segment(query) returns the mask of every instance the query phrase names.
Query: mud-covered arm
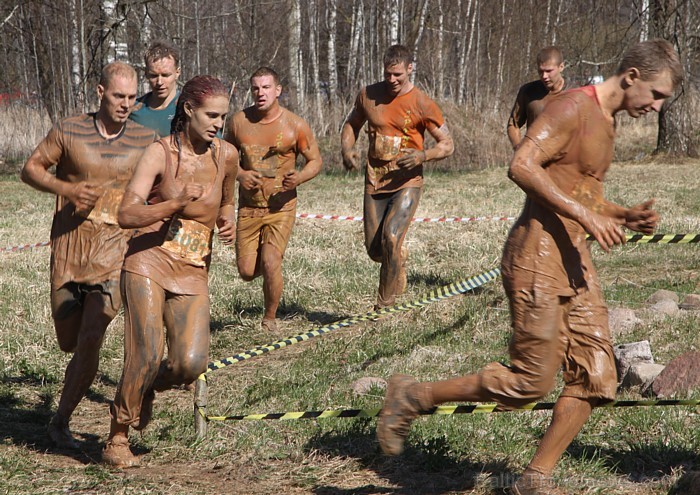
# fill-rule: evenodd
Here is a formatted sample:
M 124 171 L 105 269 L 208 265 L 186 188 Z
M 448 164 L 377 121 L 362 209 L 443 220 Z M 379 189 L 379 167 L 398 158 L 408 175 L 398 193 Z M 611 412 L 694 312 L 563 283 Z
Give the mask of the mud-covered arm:
M 234 146 L 228 146 L 225 163 L 226 168 L 222 188 L 222 201 L 218 213 L 216 223 L 218 230 L 218 236 L 224 245 L 231 245 L 235 240 L 236 231 L 234 195 L 235 185 L 239 164 L 239 156 L 238 152 Z
M 242 165 L 241 154 L 241 147 L 236 138 L 236 119 L 239 118 L 238 114 L 232 119 L 230 128 L 226 134 L 225 139 L 236 148 L 238 158 L 236 179 L 244 189 L 251 191 L 259 189 L 262 185 L 262 175 L 257 171 L 244 169 Z
M 291 190 L 315 177 L 320 173 L 322 166 L 322 161 L 319 148 L 315 138 L 310 128 L 306 122 L 301 122 L 298 127 L 297 134 L 297 148 L 299 152 L 305 159 L 306 162 L 300 171 L 293 170 L 285 174 L 283 181 L 284 190 Z
M 434 126 L 427 130 L 436 141 L 436 145 L 430 149 L 422 150 L 411 148 L 405 148 L 401 150 L 403 155 L 397 159 L 397 164 L 401 167 L 409 170 L 428 161 L 435 160 L 439 160 L 449 156 L 454 152 L 454 143 L 446 123 L 444 123 L 439 127 Z
M 62 151 L 62 143 L 57 135 L 59 132 L 55 127 L 33 152 L 23 167 L 20 174 L 21 180 L 37 190 L 63 196 L 76 206 L 77 211 L 92 208 L 102 192 L 99 188 L 84 181 L 70 182 L 59 179 L 48 170 L 59 163 Z
M 543 169 L 544 165 L 557 166 L 553 159 L 563 150 L 578 128 L 578 112 L 575 104 L 567 99 L 552 103 L 528 130 L 525 138 L 517 149 L 509 167 L 508 176 L 533 200 L 558 214 L 576 221 L 607 251 L 614 245 L 624 243 L 625 237 L 621 227 L 623 220 L 594 212 L 562 191 Z
M 354 170 L 359 168 L 359 154 L 355 149 L 355 145 L 361 130 L 366 120 L 362 113 L 357 110 L 357 108 L 353 108 L 342 127 L 341 132 L 341 152 L 344 167 L 348 170 Z
M 524 101 L 524 90 L 521 88 L 518 93 L 517 97 L 508 119 L 507 126 L 507 136 L 514 150 L 519 145 L 522 140 L 521 129 L 526 123 L 526 115 L 524 111 L 525 106 Z
M 153 143 L 148 147 L 137 165 L 133 175 L 126 189 L 122 202 L 118 211 L 118 223 L 123 228 L 138 228 L 147 226 L 171 216 L 180 211 L 191 201 L 198 199 L 203 194 L 203 188 L 201 184 L 187 183 L 178 197 L 155 204 L 147 204 L 146 200 L 157 178 L 161 176 L 165 169 L 165 151 L 159 143 Z

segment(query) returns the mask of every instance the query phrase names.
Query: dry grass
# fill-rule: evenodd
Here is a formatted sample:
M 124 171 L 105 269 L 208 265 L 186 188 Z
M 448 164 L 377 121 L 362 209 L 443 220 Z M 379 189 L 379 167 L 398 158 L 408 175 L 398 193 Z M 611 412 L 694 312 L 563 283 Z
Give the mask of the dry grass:
M 158 395 L 152 427 L 132 439 L 146 466 L 132 471 L 107 470 L 98 463 L 109 423 L 108 406 L 120 374 L 122 359 L 121 315 L 111 326 L 101 355 L 100 376 L 75 413 L 72 426 L 82 444 L 80 453 L 55 451 L 43 430 L 57 401 L 67 357 L 56 348 L 48 306 L 48 249 L 0 254 L 0 434 L 0 493 L 183 494 L 229 492 L 251 494 L 492 494 L 525 467 L 549 418 L 548 412 L 424 418 L 415 423 L 405 456 L 388 459 L 378 454 L 373 420 L 340 420 L 213 423 L 204 442 L 194 440 L 191 394 L 176 390 Z M 355 397 L 350 383 L 363 376 L 387 377 L 394 372 L 407 372 L 427 380 L 475 371 L 489 361 L 507 359 L 508 311 L 499 283 L 491 283 L 477 294 L 455 297 L 413 312 L 349 328 L 211 373 L 209 400 L 210 414 L 241 414 L 329 408 L 369 408 L 381 405 L 381 390 Z M 664 494 L 688 471 L 700 467 L 696 408 L 654 408 L 596 412 L 565 456 L 556 473 L 571 491 L 584 494 Z M 283 267 L 286 283 L 281 313 L 284 334 L 294 335 L 353 314 L 364 313 L 374 302 L 378 268 L 364 253 L 360 222 L 298 220 Z M 431 289 L 497 265 L 508 222 L 489 222 L 454 224 L 420 224 L 411 226 L 408 300 Z M 628 246 L 606 255 L 594 250 L 601 278 L 610 305 L 640 308 L 651 292 L 663 287 L 684 294 L 700 291 L 698 246 Z M 653 195 L 663 216 L 661 232 L 700 232 L 699 168 L 692 163 L 630 162 L 613 166 L 607 188 L 609 198 L 630 205 Z M 248 285 L 237 277 L 232 250 L 216 246 L 210 281 L 212 308 L 212 358 L 222 358 L 277 339 L 259 330 L 262 295 L 259 281 Z M 524 197 L 499 168 L 461 173 L 431 172 L 417 215 L 426 217 L 512 215 L 518 212 Z M 8 176 L 0 177 L 0 247 L 47 240 L 54 198 L 31 190 Z M 618 339 L 620 343 L 649 338 L 658 362 L 666 363 L 682 351 L 700 348 L 696 314 L 684 313 L 671 318 L 649 319 Z M 362 180 L 358 175 L 325 174 L 300 188 L 300 212 L 360 215 Z
M 40 141 L 47 134 L 51 124 L 47 114 L 42 110 L 18 101 L 8 105 L 0 105 L 0 172 L 17 170 L 19 162 L 26 158 Z

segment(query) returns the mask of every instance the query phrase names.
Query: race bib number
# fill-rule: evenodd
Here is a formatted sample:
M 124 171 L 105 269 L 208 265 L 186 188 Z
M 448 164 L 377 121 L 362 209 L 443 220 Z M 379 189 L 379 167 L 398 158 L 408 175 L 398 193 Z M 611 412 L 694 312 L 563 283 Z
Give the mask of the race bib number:
M 124 189 L 105 188 L 103 193 L 97 201 L 92 209 L 87 214 L 87 219 L 88 219 L 97 224 L 103 224 L 118 225 L 117 217 L 117 213 L 124 194 Z
M 376 133 L 374 136 L 374 142 L 371 149 L 373 158 L 384 161 L 391 161 L 397 158 L 401 152 L 402 142 L 402 136 L 386 136 Z
M 205 258 L 209 255 L 212 230 L 197 221 L 181 218 L 175 214 L 171 220 L 168 232 L 165 241 L 162 245 L 163 248 L 178 255 L 187 262 L 196 266 L 206 266 Z

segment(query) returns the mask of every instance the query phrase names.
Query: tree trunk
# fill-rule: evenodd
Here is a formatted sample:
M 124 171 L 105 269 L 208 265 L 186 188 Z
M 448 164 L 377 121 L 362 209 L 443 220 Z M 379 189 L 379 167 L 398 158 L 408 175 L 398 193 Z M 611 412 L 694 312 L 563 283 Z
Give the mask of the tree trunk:
M 319 71 L 318 40 L 317 41 L 318 31 L 318 17 L 317 0 L 308 0 L 309 36 L 309 50 L 311 65 L 311 80 L 310 82 L 314 99 L 314 111 L 317 119 L 320 123 L 321 117 L 321 99 Z
M 71 20 L 71 35 L 70 39 L 71 55 L 71 83 L 72 107 L 81 113 L 85 111 L 85 100 L 81 85 L 83 76 L 81 69 L 81 50 L 83 42 L 81 35 L 79 21 L 79 17 L 82 18 L 82 1 L 79 6 L 76 0 L 70 0 L 69 5 L 69 13 Z M 77 10 L 80 6 L 80 12 Z
M 444 19 L 443 0 L 437 0 L 438 7 L 438 31 L 437 54 L 436 52 L 437 60 L 437 94 L 438 98 L 445 98 L 444 89 Z
M 399 43 L 399 0 L 388 0 L 388 8 L 389 14 L 388 18 L 389 28 L 388 32 L 389 32 L 388 40 L 390 45 L 394 45 Z
M 303 92 L 302 87 L 303 67 L 303 63 L 301 48 L 301 12 L 299 0 L 289 0 L 290 12 L 288 19 L 288 28 L 289 42 L 288 46 L 289 68 L 290 84 L 289 91 L 291 99 L 291 106 L 295 111 L 299 111 L 303 105 Z
M 337 100 L 338 81 L 337 64 L 336 45 L 337 29 L 336 25 L 337 13 L 337 0 L 327 0 L 327 21 L 328 37 L 327 56 L 328 78 L 328 100 L 330 104 L 334 104 Z

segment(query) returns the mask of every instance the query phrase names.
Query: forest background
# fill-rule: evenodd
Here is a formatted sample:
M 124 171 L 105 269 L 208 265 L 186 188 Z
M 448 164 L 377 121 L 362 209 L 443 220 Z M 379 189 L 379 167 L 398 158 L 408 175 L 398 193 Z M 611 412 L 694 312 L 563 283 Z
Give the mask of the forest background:
M 259 65 L 273 66 L 284 78 L 283 104 L 308 120 L 319 139 L 327 168 L 340 167 L 338 133 L 360 87 L 383 78 L 382 55 L 390 44 L 401 43 L 411 47 L 416 56 L 415 82 L 442 105 L 458 146 L 455 155 L 439 165 L 447 169 L 483 168 L 506 163 L 511 152 L 505 137 L 506 119 L 520 85 L 537 77 L 534 59 L 539 49 L 550 44 L 562 47 L 566 61 L 565 76 L 573 87 L 612 75 L 624 51 L 634 42 L 658 36 L 672 41 L 679 53 L 686 72 L 686 81 L 652 124 L 658 127 L 656 146 L 643 152 L 696 157 L 700 148 L 700 76 L 700 0 L 211 0 L 0 0 L 0 123 L 0 157 L 15 163 L 23 160 L 57 118 L 97 108 L 95 88 L 103 65 L 115 59 L 129 61 L 143 74 L 143 52 L 153 40 L 169 40 L 181 50 L 182 82 L 203 72 L 220 78 L 230 86 L 232 111 L 249 104 L 248 77 Z

